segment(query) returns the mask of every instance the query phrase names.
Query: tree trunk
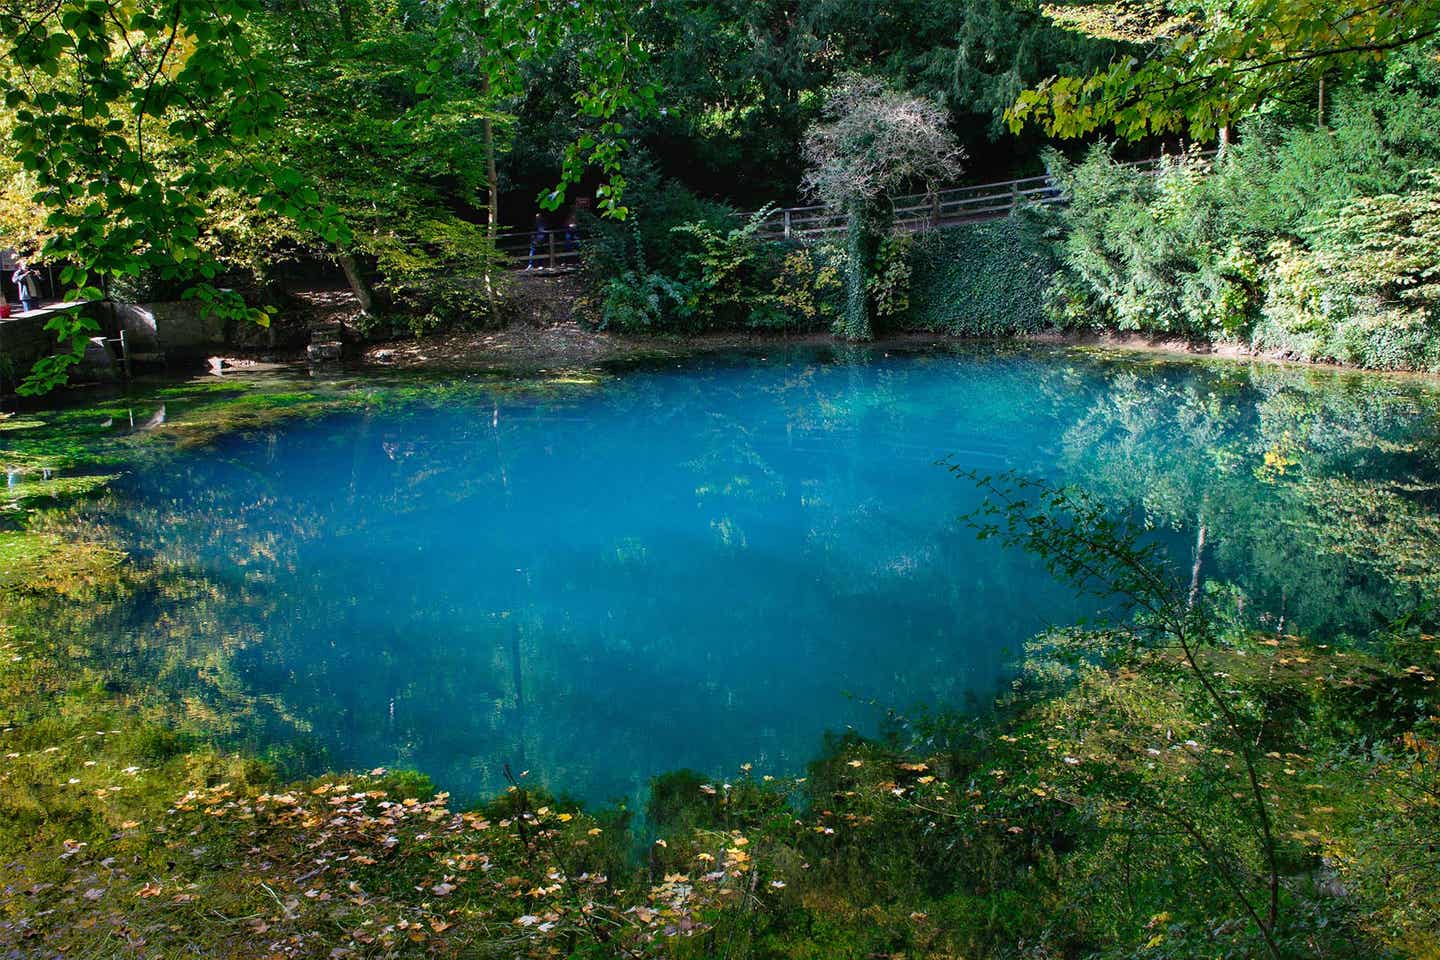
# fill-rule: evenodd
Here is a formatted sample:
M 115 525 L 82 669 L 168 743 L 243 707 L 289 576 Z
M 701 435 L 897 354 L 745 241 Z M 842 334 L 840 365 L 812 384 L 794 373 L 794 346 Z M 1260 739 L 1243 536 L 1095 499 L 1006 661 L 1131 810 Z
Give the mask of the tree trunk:
M 494 136 L 492 119 L 487 115 L 483 123 L 483 132 L 486 157 L 487 195 L 487 215 L 486 234 L 492 254 L 498 241 L 498 177 Z M 487 254 L 483 275 L 483 280 L 489 312 L 488 323 L 497 323 L 497 297 L 492 272 L 494 265 L 493 256 Z M 485 92 L 489 90 L 488 79 L 483 85 Z
M 843 315 L 837 325 L 837 332 L 843 339 L 855 342 L 872 340 L 874 333 L 868 283 L 874 271 L 879 245 L 879 239 L 874 218 L 862 210 L 851 210 L 847 230 L 846 302 Z
M 342 250 L 336 257 L 345 274 L 350 287 L 356 298 L 362 312 L 371 315 L 375 315 L 375 300 L 373 294 L 361 273 L 359 267 L 352 254 Z
M 493 120 L 489 113 L 493 106 L 490 101 L 492 86 L 488 75 L 481 75 L 481 87 L 487 112 L 482 124 L 486 166 L 486 234 L 489 248 L 483 270 L 482 281 L 485 291 L 489 315 L 487 319 L 490 323 L 496 322 L 498 312 L 497 295 L 493 276 L 499 223 L 498 175 Z
M 342 37 L 348 43 L 353 43 L 355 39 L 355 31 L 352 11 L 348 0 L 337 0 L 338 14 Z
M 1188 595 L 1188 608 L 1193 609 L 1198 601 L 1200 593 L 1203 557 L 1207 542 L 1207 526 L 1202 517 L 1199 523 L 1195 548 L 1190 587 Z

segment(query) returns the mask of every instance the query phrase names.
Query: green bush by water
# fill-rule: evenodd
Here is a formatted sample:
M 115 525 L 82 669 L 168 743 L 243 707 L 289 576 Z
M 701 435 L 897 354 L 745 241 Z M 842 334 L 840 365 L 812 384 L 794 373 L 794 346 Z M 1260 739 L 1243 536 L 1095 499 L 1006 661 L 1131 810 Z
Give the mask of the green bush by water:
M 1350 199 L 1305 231 L 1303 241 L 1280 240 L 1270 246 L 1264 305 L 1254 331 L 1255 344 L 1264 349 L 1277 349 L 1302 359 L 1324 359 L 1383 369 L 1440 369 L 1440 280 L 1436 266 L 1440 261 L 1440 169 L 1417 176 L 1405 192 Z
M 1440 370 L 1440 296 L 1434 267 L 1440 259 L 1440 80 L 1433 49 L 1410 52 L 1390 65 L 1384 75 L 1340 90 L 1326 124 L 1264 116 L 1242 127 L 1240 141 L 1215 160 L 1193 153 L 1166 161 L 1158 175 L 1116 165 L 1103 145 L 1075 167 L 1054 156 L 1050 164 L 1071 202 L 1063 211 L 1062 269 L 1050 287 L 1050 311 L 1059 324 L 1247 343 L 1262 351 L 1304 360 L 1336 361 L 1380 369 Z
M 591 221 L 592 236 L 582 248 L 582 262 L 592 292 L 579 303 L 579 316 L 599 328 L 630 333 L 699 333 L 721 331 L 806 332 L 827 328 L 840 314 L 844 252 L 837 246 L 808 247 L 771 241 L 758 236 L 764 215 L 745 218 L 728 205 L 701 199 L 674 181 L 661 177 L 651 165 L 642 160 L 634 162 L 627 194 L 633 215 L 624 223 Z

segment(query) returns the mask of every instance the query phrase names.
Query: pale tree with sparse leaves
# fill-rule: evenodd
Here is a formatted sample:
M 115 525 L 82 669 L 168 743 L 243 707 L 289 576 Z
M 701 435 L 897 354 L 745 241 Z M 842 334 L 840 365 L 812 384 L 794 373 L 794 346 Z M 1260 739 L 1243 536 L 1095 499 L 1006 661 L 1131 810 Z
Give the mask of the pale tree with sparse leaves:
M 851 74 L 827 91 L 824 118 L 808 130 L 804 150 L 807 171 L 803 185 L 808 193 L 847 217 L 846 308 L 835 329 L 847 340 L 864 341 L 874 336 L 869 287 L 881 239 L 890 228 L 890 196 L 915 185 L 930 189 L 943 180 L 959 175 L 964 154 L 948 125 L 943 108 L 927 98 L 898 92 L 873 78 Z

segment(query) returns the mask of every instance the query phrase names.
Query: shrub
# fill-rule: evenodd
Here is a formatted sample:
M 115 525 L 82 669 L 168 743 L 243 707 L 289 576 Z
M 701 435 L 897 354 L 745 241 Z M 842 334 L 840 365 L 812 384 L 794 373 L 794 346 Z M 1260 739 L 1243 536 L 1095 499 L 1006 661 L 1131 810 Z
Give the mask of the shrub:
M 593 237 L 583 246 L 583 265 L 599 293 L 598 302 L 590 309 L 592 320 L 601 328 L 631 331 L 702 331 L 740 329 L 782 330 L 813 327 L 832 315 L 827 298 L 834 283 L 834 267 L 823 267 L 812 253 L 765 240 L 759 235 L 768 210 L 741 221 L 730 207 L 699 199 L 674 182 L 662 180 L 648 164 L 641 163 L 630 190 L 632 217 L 624 224 L 592 222 Z
M 881 243 L 875 271 L 868 281 L 868 291 L 877 321 L 883 323 L 903 316 L 909 308 L 912 272 L 913 234 L 890 235 Z
M 843 287 L 843 250 L 827 245 L 815 247 L 797 246 L 787 252 L 781 262 L 779 272 L 774 281 L 774 292 L 779 304 L 799 328 L 814 329 L 833 320 L 841 307 L 839 293 Z
M 775 329 L 787 326 L 787 318 L 773 291 L 781 260 L 780 246 L 763 240 L 757 235 L 770 211 L 768 207 L 752 215 L 742 226 L 725 229 L 707 221 L 693 221 L 672 228 L 672 234 L 689 241 L 680 274 L 693 293 L 688 310 L 679 317 L 687 326 L 700 329 L 725 329 L 741 327 Z
M 1271 262 L 1264 279 L 1267 293 L 1263 321 L 1255 328 L 1254 343 L 1260 349 L 1277 350 L 1301 359 L 1325 359 L 1384 369 L 1440 369 L 1440 196 L 1440 170 L 1419 175 L 1415 188 L 1400 193 L 1356 198 L 1338 207 L 1306 233 L 1305 242 L 1278 241 L 1271 249 Z
M 664 329 L 675 315 L 690 312 L 693 295 L 682 283 L 658 273 L 642 273 L 627 271 L 604 282 L 599 309 L 598 328 L 628 332 L 638 332 Z
M 1052 156 L 1052 169 L 1072 202 L 1061 216 L 1069 230 L 1061 246 L 1065 299 L 1056 319 L 1088 318 L 1092 324 L 1146 332 L 1175 334 L 1204 339 L 1246 334 L 1258 302 L 1254 282 L 1258 272 L 1258 260 L 1227 227 L 1224 177 L 1212 174 L 1211 162 L 1195 152 L 1164 161 L 1157 173 L 1117 165 L 1104 146 L 1096 148 L 1075 168 Z
M 1292 241 L 1282 240 L 1272 246 L 1265 279 L 1266 295 L 1262 318 L 1255 328 L 1253 342 L 1258 349 L 1278 351 L 1292 358 L 1307 361 L 1324 357 L 1329 349 L 1326 333 L 1334 324 L 1326 279 L 1315 259 L 1301 246 Z
M 687 248 L 677 242 L 671 230 L 680 224 L 703 222 L 721 230 L 734 224 L 734 209 L 728 205 L 702 199 L 677 182 L 662 178 L 650 161 L 640 156 L 627 170 L 626 200 L 631 212 L 624 222 L 588 217 L 585 225 L 586 239 L 580 250 L 583 269 L 597 287 L 628 272 L 646 273 L 655 272 L 672 277 L 679 277 Z
M 1440 249 L 1434 170 L 1440 170 L 1440 75 L 1432 46 L 1397 57 L 1380 77 L 1339 90 L 1326 125 L 1287 125 L 1282 117 L 1264 116 L 1245 125 L 1241 139 L 1213 164 L 1194 154 L 1164 163 L 1157 175 L 1114 164 L 1102 145 L 1076 167 L 1053 155 L 1048 161 L 1072 202 L 1060 215 L 1068 231 L 1061 248 L 1062 269 L 1049 284 L 1048 309 L 1055 321 L 1212 339 L 1250 340 L 1256 347 L 1307 360 L 1331 360 L 1384 369 L 1437 368 L 1435 317 L 1440 298 L 1432 266 Z
M 482 225 L 469 223 L 452 216 L 420 218 L 394 230 L 365 238 L 364 249 L 374 257 L 384 291 L 399 310 L 399 316 L 412 334 L 419 336 L 456 324 L 481 324 L 498 322 L 491 305 L 502 298 L 507 277 L 502 257 L 496 252 Z
M 669 226 L 663 265 L 646 266 L 650 227 L 630 226 L 629 252 L 636 266 L 599 277 L 599 301 L 592 311 L 599 328 L 627 331 L 799 330 L 816 328 L 836 315 L 840 270 L 833 251 L 788 246 L 759 236 L 769 210 L 762 210 L 738 225 L 734 217 L 697 219 Z M 590 253 L 588 263 L 592 269 L 600 270 L 602 254 Z

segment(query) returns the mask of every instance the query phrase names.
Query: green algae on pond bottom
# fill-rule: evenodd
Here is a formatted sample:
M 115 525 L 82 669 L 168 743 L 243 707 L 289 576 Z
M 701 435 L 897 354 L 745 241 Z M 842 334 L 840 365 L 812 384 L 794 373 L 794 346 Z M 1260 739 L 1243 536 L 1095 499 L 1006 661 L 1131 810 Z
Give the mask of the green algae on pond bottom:
M 124 397 L 106 396 L 97 403 L 87 403 L 85 392 L 66 398 L 67 404 L 57 409 L 0 415 L 0 468 L 27 478 L 46 471 L 89 470 L 142 458 L 150 462 L 168 448 L 207 445 L 222 437 L 268 428 L 285 422 L 357 409 L 375 409 L 418 402 L 440 404 L 452 397 L 473 399 L 479 392 L 489 396 L 565 396 L 601 385 L 610 374 L 596 370 L 535 371 L 530 373 L 494 372 L 467 377 L 379 372 L 312 381 L 301 370 L 281 369 L 254 375 L 236 374 L 175 382 L 139 381 Z

